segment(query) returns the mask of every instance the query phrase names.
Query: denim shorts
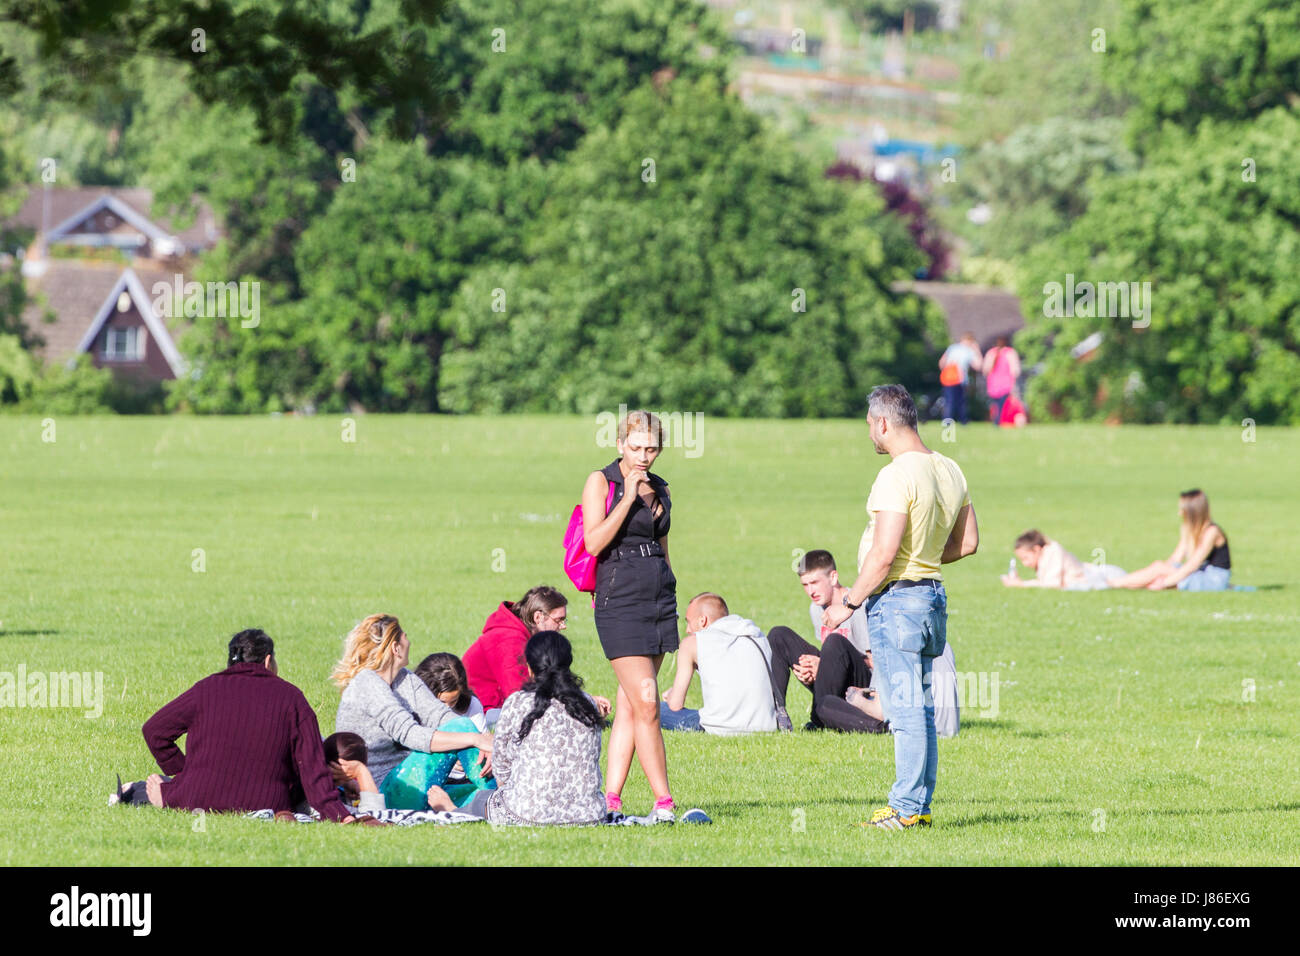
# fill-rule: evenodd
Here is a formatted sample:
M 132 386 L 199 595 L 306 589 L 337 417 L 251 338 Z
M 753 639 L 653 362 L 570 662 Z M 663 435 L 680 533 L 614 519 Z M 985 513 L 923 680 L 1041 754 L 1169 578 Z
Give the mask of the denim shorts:
M 1210 565 L 1206 565 L 1189 575 L 1178 583 L 1177 589 L 1187 591 L 1221 591 L 1229 589 L 1230 570 Z

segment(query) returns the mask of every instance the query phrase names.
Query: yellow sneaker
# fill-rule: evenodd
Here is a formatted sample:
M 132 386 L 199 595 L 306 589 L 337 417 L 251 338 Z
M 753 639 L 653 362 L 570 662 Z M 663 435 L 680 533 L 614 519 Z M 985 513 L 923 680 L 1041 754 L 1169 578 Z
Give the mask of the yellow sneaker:
M 875 811 L 866 825 L 878 827 L 884 829 L 896 829 L 900 830 L 923 827 L 928 827 L 932 825 L 932 814 L 916 814 L 908 816 L 902 815 L 892 807 L 886 806 Z

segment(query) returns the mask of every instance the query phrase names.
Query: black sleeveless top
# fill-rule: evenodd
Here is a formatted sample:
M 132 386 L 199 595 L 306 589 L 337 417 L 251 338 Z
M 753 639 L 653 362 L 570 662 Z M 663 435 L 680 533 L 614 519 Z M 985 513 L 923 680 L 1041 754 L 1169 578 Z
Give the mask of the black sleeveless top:
M 1223 544 L 1214 548 L 1200 568 L 1211 567 L 1209 566 L 1230 570 L 1230 553 L 1226 534 L 1220 526 L 1219 531 L 1223 536 L 1224 540 Z
M 652 472 L 647 472 L 650 484 L 663 506 L 663 512 L 655 518 L 638 494 L 622 526 L 601 556 L 620 546 L 641 544 L 656 541 L 668 533 L 671 523 L 671 504 L 666 482 Z M 616 490 L 608 510 L 612 511 L 623 497 L 625 483 L 620 467 L 621 462 L 617 459 L 601 471 Z

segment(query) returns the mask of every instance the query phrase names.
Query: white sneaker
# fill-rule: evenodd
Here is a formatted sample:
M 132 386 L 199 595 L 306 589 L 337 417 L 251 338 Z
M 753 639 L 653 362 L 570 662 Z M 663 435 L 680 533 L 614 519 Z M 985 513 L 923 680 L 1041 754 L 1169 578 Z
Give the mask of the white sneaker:
M 659 807 L 653 809 L 646 819 L 653 824 L 657 824 L 661 823 L 672 824 L 676 823 L 676 817 L 673 809 Z

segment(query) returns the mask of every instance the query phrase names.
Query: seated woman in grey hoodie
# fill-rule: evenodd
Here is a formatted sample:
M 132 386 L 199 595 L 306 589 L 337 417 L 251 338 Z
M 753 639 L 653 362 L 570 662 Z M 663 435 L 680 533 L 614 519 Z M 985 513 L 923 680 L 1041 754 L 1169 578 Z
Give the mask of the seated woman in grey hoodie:
M 471 721 L 458 715 L 407 668 L 411 643 L 394 616 L 370 615 L 349 634 L 344 654 L 331 675 L 342 692 L 334 730 L 358 734 L 366 744 L 368 769 L 389 809 L 428 809 L 430 790 L 438 792 L 458 760 L 472 785 L 460 800 L 468 803 L 476 789 L 495 789 L 492 773 L 493 734 L 478 731 Z

